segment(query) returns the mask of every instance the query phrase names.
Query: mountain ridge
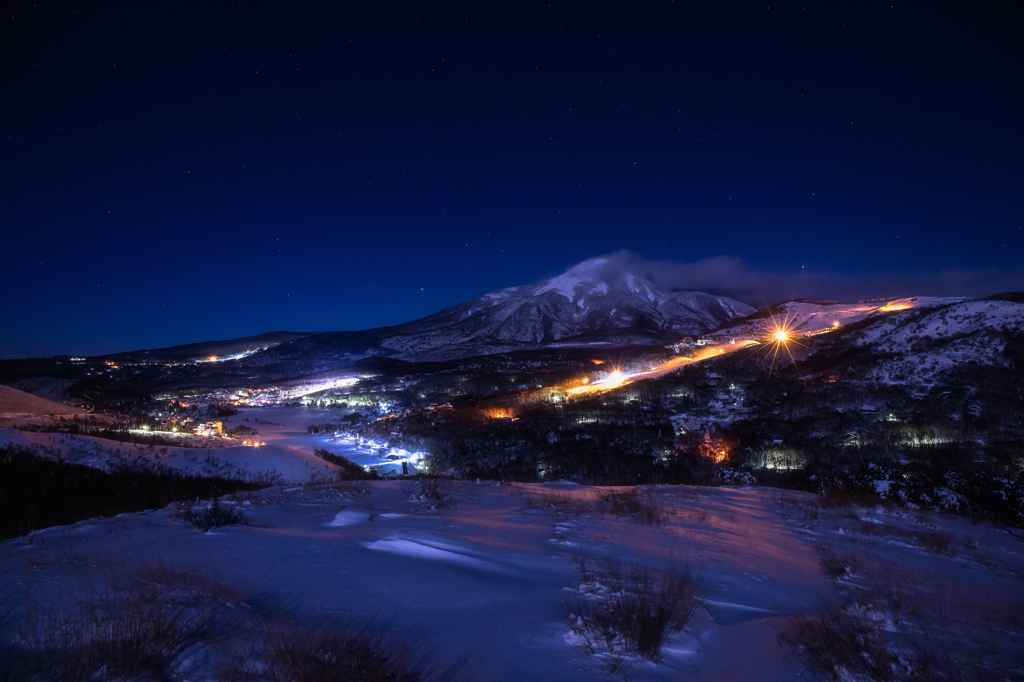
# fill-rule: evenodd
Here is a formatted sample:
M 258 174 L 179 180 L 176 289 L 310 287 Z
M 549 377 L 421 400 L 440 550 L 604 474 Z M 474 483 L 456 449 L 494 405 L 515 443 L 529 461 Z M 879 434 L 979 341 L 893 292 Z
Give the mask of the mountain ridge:
M 704 334 L 731 320 L 754 313 L 755 309 L 735 299 L 696 291 L 663 291 L 646 279 L 627 271 L 607 274 L 607 259 L 597 258 L 582 262 L 563 274 L 532 285 L 515 286 L 493 291 L 417 319 L 395 325 L 356 331 L 272 332 L 237 339 L 194 343 L 157 349 L 137 350 L 94 356 L 93 360 L 170 362 L 214 360 L 236 360 L 245 367 L 294 362 L 307 353 L 322 358 L 313 364 L 338 366 L 373 356 L 413 361 L 441 360 L 534 348 L 576 346 L 651 345 L 668 342 L 683 336 Z

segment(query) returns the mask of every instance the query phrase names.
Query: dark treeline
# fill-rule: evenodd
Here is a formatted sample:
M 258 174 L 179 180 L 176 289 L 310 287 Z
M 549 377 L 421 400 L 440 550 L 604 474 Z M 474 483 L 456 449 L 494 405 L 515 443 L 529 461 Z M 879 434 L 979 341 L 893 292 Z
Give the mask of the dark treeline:
M 123 424 L 111 426 L 98 427 L 92 426 L 85 422 L 74 420 L 64 422 L 60 421 L 41 424 L 25 424 L 15 427 L 19 430 L 34 432 L 59 433 L 96 437 L 114 441 L 153 446 L 182 447 L 185 443 L 179 438 L 169 437 L 156 434 L 148 435 L 131 431 L 132 426 Z
M 515 420 L 489 419 L 477 410 L 457 410 L 418 414 L 368 423 L 357 430 L 361 435 L 408 449 L 430 453 L 430 473 L 462 477 L 531 481 L 563 478 L 592 483 L 645 483 L 664 478 L 666 470 L 654 460 L 672 452 L 673 434 L 671 424 L 661 415 L 635 405 L 603 405 L 597 400 L 557 409 L 537 405 Z
M 82 465 L 71 464 L 37 456 L 28 450 L 14 446 L 0 447 L 0 539 L 7 539 L 56 525 L 65 525 L 86 519 L 162 508 L 173 502 L 185 499 L 206 499 L 221 494 L 261 488 L 259 484 L 229 479 L 198 477 L 165 470 L 158 472 L 130 467 L 125 467 L 109 472 Z
M 355 463 L 343 456 L 332 453 L 326 449 L 314 448 L 314 455 L 323 460 L 339 467 L 340 470 L 337 474 L 337 480 L 357 480 L 376 479 L 378 477 L 375 471 L 367 471 L 361 466 Z

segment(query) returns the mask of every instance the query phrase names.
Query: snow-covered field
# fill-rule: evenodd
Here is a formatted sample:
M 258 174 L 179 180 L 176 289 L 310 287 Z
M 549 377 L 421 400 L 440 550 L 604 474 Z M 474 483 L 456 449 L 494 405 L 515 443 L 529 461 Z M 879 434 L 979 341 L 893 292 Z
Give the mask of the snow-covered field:
M 307 427 L 319 424 L 336 424 L 348 412 L 341 410 L 310 407 L 259 407 L 241 409 L 239 414 L 223 420 L 225 429 L 241 425 L 257 428 L 259 432 L 259 440 L 268 444 L 287 447 L 312 454 L 315 448 L 325 449 L 334 454 L 340 455 L 359 465 L 372 467 L 382 474 L 402 473 L 402 463 L 408 463 L 408 474 L 418 473 L 415 465 L 419 458 L 414 453 L 373 443 L 363 443 L 343 438 L 336 439 L 330 435 L 316 435 L 308 433 Z
M 157 466 L 172 468 L 186 473 L 208 476 L 223 476 L 248 480 L 271 477 L 296 485 L 334 477 L 337 467 L 315 456 L 314 449 L 320 448 L 345 457 L 357 464 L 372 467 L 382 474 L 402 473 L 402 464 L 407 463 L 408 474 L 417 473 L 418 454 L 370 443 L 363 443 L 308 433 L 307 426 L 314 424 L 336 423 L 345 412 L 306 407 L 280 408 L 245 408 L 237 415 L 224 420 L 225 429 L 240 425 L 257 428 L 261 447 L 235 446 L 206 448 L 138 445 L 87 436 L 52 433 L 25 432 L 12 429 L 0 429 L 0 446 L 10 444 L 28 447 L 43 455 L 105 469 L 112 465 L 140 460 Z
M 166 577 L 204 586 L 249 625 L 288 620 L 312 626 L 334 618 L 385 623 L 390 637 L 408 639 L 450 662 L 467 656 L 466 677 L 479 680 L 605 680 L 612 656 L 588 654 L 571 632 L 565 604 L 580 595 L 576 560 L 647 567 L 656 572 L 686 565 L 699 582 L 699 606 L 682 631 L 668 638 L 660 661 L 627 657 L 623 671 L 635 680 L 793 680 L 812 664 L 778 638 L 850 593 L 869 595 L 882 568 L 893 599 L 903 590 L 907 603 L 934 601 L 935 623 L 893 617 L 894 607 L 872 606 L 887 622 L 881 633 L 928 629 L 932 644 L 941 647 L 946 633 L 963 626 L 973 642 L 986 635 L 993 644 L 986 652 L 991 680 L 1020 677 L 1020 601 L 1024 591 L 1024 545 L 1020 538 L 993 527 L 947 516 L 820 508 L 814 495 L 769 489 L 657 487 L 644 491 L 665 508 L 664 523 L 650 525 L 592 510 L 575 509 L 570 501 L 594 500 L 598 490 L 570 484 L 510 485 L 441 482 L 441 499 L 422 497 L 419 483 L 390 481 L 261 491 L 234 500 L 255 525 L 220 528 L 204 535 L 176 517 L 174 508 L 54 528 L 0 544 L 0 590 L 14 610 L 4 627 L 15 631 L 29 604 L 42 602 L 75 585 L 115 579 L 142 566 L 159 566 Z M 188 679 L 229 679 L 215 672 L 231 637 L 196 645 L 179 665 L 197 664 Z

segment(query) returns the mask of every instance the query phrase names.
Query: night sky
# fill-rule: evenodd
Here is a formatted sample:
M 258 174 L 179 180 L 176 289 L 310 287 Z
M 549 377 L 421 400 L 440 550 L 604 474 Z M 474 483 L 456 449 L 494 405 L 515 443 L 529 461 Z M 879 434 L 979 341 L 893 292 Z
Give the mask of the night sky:
M 498 288 L 537 282 L 590 257 L 626 250 L 633 261 L 712 262 L 707 288 L 715 287 L 715 263 L 725 262 L 719 288 L 726 293 L 735 267 L 756 280 L 792 282 L 794 296 L 836 296 L 834 281 L 846 282 L 845 293 L 877 294 L 878 282 L 902 278 L 934 293 L 961 277 L 968 295 L 988 293 L 1021 281 L 1024 246 L 1024 17 L 1020 3 L 780 3 L 760 3 L 329 3 L 322 5 L 176 2 L 18 3 L 0 18 L 0 234 L 3 246 L 0 357 L 89 354 L 244 336 L 274 330 L 346 330 L 401 323 Z

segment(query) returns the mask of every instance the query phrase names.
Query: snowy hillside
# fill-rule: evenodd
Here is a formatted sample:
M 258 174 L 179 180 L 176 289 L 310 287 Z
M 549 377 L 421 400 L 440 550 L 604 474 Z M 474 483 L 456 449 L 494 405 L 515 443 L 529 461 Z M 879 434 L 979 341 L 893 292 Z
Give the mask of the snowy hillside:
M 853 304 L 799 300 L 790 301 L 773 306 L 769 311 L 760 311 L 755 315 L 725 326 L 710 336 L 716 337 L 747 336 L 755 338 L 770 336 L 778 327 L 796 335 L 806 336 L 835 331 L 872 317 L 884 316 L 899 312 L 947 305 L 964 301 L 963 298 L 911 297 Z
M 894 358 L 880 362 L 874 378 L 885 381 L 902 382 L 912 377 L 916 382 L 927 382 L 943 371 L 970 363 L 985 365 L 1000 364 L 1006 361 L 1003 352 L 1007 333 L 1020 333 L 1024 326 L 1024 304 L 997 300 L 969 300 L 915 312 L 906 312 L 881 318 L 861 329 L 853 330 L 850 341 L 857 346 L 870 349 L 878 355 L 896 354 Z
M 970 364 L 995 365 L 1008 363 L 1004 350 L 1008 336 L 1024 331 L 1024 304 L 1008 300 L 917 297 L 870 303 L 837 304 L 803 301 L 791 301 L 774 307 L 770 313 L 764 311 L 713 333 L 714 338 L 737 338 L 770 339 L 777 329 L 785 329 L 793 338 L 788 347 L 798 355 L 814 355 L 821 360 L 855 350 L 872 359 L 872 368 L 866 377 L 877 382 L 931 384 L 944 372 Z
M 119 442 L 90 436 L 55 433 L 26 432 L 12 429 L 0 429 L 0 448 L 9 445 L 29 448 L 35 454 L 72 463 L 108 470 L 126 466 L 139 466 L 152 470 L 172 469 L 186 475 L 215 476 L 248 481 L 265 481 L 298 484 L 335 477 L 338 467 L 314 456 L 309 449 L 272 442 L 261 448 L 238 446 L 208 448 L 158 447 Z

